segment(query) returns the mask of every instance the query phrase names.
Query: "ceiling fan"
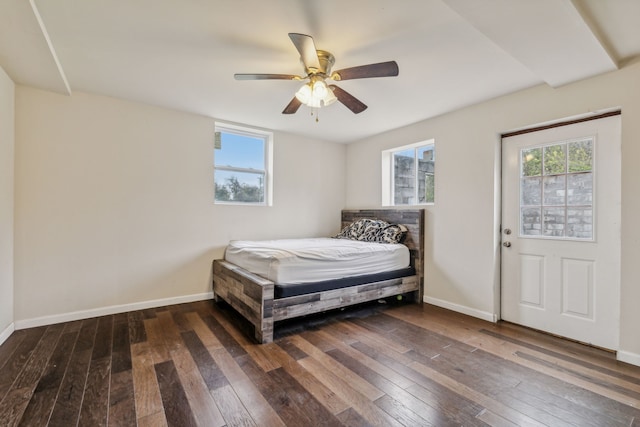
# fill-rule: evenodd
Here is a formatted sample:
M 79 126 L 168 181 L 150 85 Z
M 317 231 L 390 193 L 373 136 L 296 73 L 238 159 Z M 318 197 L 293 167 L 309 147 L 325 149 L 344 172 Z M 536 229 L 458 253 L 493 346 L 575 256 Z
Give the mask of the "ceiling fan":
M 289 33 L 289 37 L 300 54 L 301 61 L 304 66 L 305 76 L 282 74 L 234 74 L 235 80 L 309 80 L 296 93 L 294 97 L 281 113 L 286 114 L 295 114 L 302 104 L 307 105 L 312 108 L 318 108 L 329 105 L 338 100 L 353 112 L 357 114 L 365 110 L 368 106 L 344 90 L 334 84 L 327 85 L 326 80 L 338 81 L 364 78 L 398 76 L 399 70 L 396 61 L 390 61 L 347 68 L 331 72 L 336 58 L 329 52 L 316 49 L 313 38 L 308 35 L 296 33 Z

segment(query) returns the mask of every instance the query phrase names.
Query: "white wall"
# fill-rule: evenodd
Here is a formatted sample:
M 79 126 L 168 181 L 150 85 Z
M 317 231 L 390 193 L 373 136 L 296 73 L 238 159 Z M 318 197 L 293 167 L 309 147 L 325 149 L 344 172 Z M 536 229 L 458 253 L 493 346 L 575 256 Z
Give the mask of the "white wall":
M 13 227 L 14 217 L 14 95 L 15 91 L 14 84 L 0 66 L 0 344 L 11 333 L 14 315 L 13 304 L 14 294 L 13 261 L 14 257 L 13 253 L 14 235 Z
M 48 320 L 65 320 L 64 314 L 160 299 L 203 295 L 211 291 L 210 274 L 212 259 L 223 256 L 223 248 L 230 239 L 317 236 L 338 232 L 340 224 L 340 212 L 345 202 L 345 145 L 308 140 L 276 132 L 274 136 L 274 203 L 273 207 L 225 206 L 213 204 L 212 160 L 214 123 L 213 119 L 80 92 L 67 97 L 18 85 L 16 91 L 16 148 L 15 171 L 16 191 L 15 246 L 15 316 L 17 325 L 26 326 Z
M 485 318 L 499 313 L 498 294 L 499 272 L 497 268 L 499 226 L 499 180 L 495 178 L 499 165 L 499 135 L 505 131 L 612 107 L 622 107 L 622 254 L 621 349 L 627 360 L 640 365 L 640 336 L 637 332 L 640 316 L 637 305 L 640 300 L 640 220 L 640 169 L 637 165 L 640 154 L 640 62 L 637 61 L 618 71 L 555 89 L 545 86 L 536 87 L 386 133 L 349 145 L 347 151 L 347 208 L 373 207 L 381 205 L 380 174 L 381 150 L 431 138 L 436 140 L 436 204 L 428 208 L 427 227 L 425 296 L 430 300 Z

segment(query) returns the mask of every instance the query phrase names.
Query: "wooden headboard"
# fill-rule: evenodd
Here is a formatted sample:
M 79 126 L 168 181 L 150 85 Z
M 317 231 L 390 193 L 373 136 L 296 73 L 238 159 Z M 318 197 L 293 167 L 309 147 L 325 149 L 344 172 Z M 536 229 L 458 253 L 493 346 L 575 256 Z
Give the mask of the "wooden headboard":
M 345 227 L 356 220 L 366 218 L 383 220 L 389 223 L 404 225 L 408 230 L 407 234 L 403 242 L 410 250 L 411 264 L 415 269 L 420 284 L 419 301 L 421 303 L 423 298 L 424 276 L 424 235 L 425 213 L 425 209 L 365 209 L 363 210 L 343 210 L 341 221 L 342 222 L 341 229 Z

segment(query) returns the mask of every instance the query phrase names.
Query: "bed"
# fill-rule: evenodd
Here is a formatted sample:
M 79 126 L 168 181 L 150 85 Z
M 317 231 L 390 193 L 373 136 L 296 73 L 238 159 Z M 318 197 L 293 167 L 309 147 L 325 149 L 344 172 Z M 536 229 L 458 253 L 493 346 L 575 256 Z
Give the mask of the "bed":
M 345 239 L 316 239 L 315 247 L 299 249 L 296 240 L 285 240 L 285 248 L 272 246 L 270 241 L 263 241 L 255 248 L 257 242 L 233 242 L 227 249 L 224 259 L 213 260 L 213 288 L 215 301 L 225 301 L 253 326 L 255 339 L 261 344 L 273 341 L 274 322 L 398 295 L 409 295 L 417 302 L 421 302 L 423 297 L 424 235 L 424 209 L 372 209 L 367 210 L 342 210 L 342 229 L 363 219 L 375 219 L 402 226 L 406 229 L 401 245 L 382 243 L 370 243 L 381 247 L 385 253 L 382 258 L 371 258 L 366 246 L 359 246 Z M 327 250 L 338 250 L 345 259 L 364 257 L 367 264 L 353 264 L 350 270 L 338 270 L 336 262 L 328 262 L 324 257 Z M 292 259 L 286 255 L 295 249 L 312 264 L 301 265 L 298 259 Z M 331 266 L 329 274 L 314 270 L 313 263 Z M 268 259 L 268 263 L 260 263 L 260 258 Z M 338 249 L 332 249 L 337 243 Z

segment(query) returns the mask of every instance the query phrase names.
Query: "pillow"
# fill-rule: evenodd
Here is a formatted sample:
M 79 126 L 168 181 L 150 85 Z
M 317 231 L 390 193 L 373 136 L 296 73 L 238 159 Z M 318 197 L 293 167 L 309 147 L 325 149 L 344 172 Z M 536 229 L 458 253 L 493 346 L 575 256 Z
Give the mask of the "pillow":
M 358 240 L 362 241 L 373 242 L 377 242 L 382 241 L 382 236 L 385 230 L 390 224 L 384 221 L 380 220 L 375 220 L 367 220 L 362 233 L 358 236 Z
M 385 221 L 365 218 L 366 219 L 360 219 L 346 226 L 335 238 L 347 239 L 371 242 L 388 243 L 401 243 L 406 234 L 407 230 L 403 225 L 394 224 L 390 224 Z
M 408 230 L 404 225 L 396 224 L 390 224 L 382 230 L 382 232 L 379 236 L 381 242 L 386 243 L 402 243 L 405 237 Z
M 363 233 L 367 223 L 371 219 L 360 219 L 355 221 L 343 228 L 339 234 L 333 237 L 340 239 L 345 239 L 358 240 L 358 237 Z
M 384 243 L 401 243 L 406 234 L 407 230 L 405 226 L 394 224 L 390 224 L 384 221 L 378 220 L 371 220 L 367 224 L 363 233 L 358 238 L 358 240 L 362 241 Z

